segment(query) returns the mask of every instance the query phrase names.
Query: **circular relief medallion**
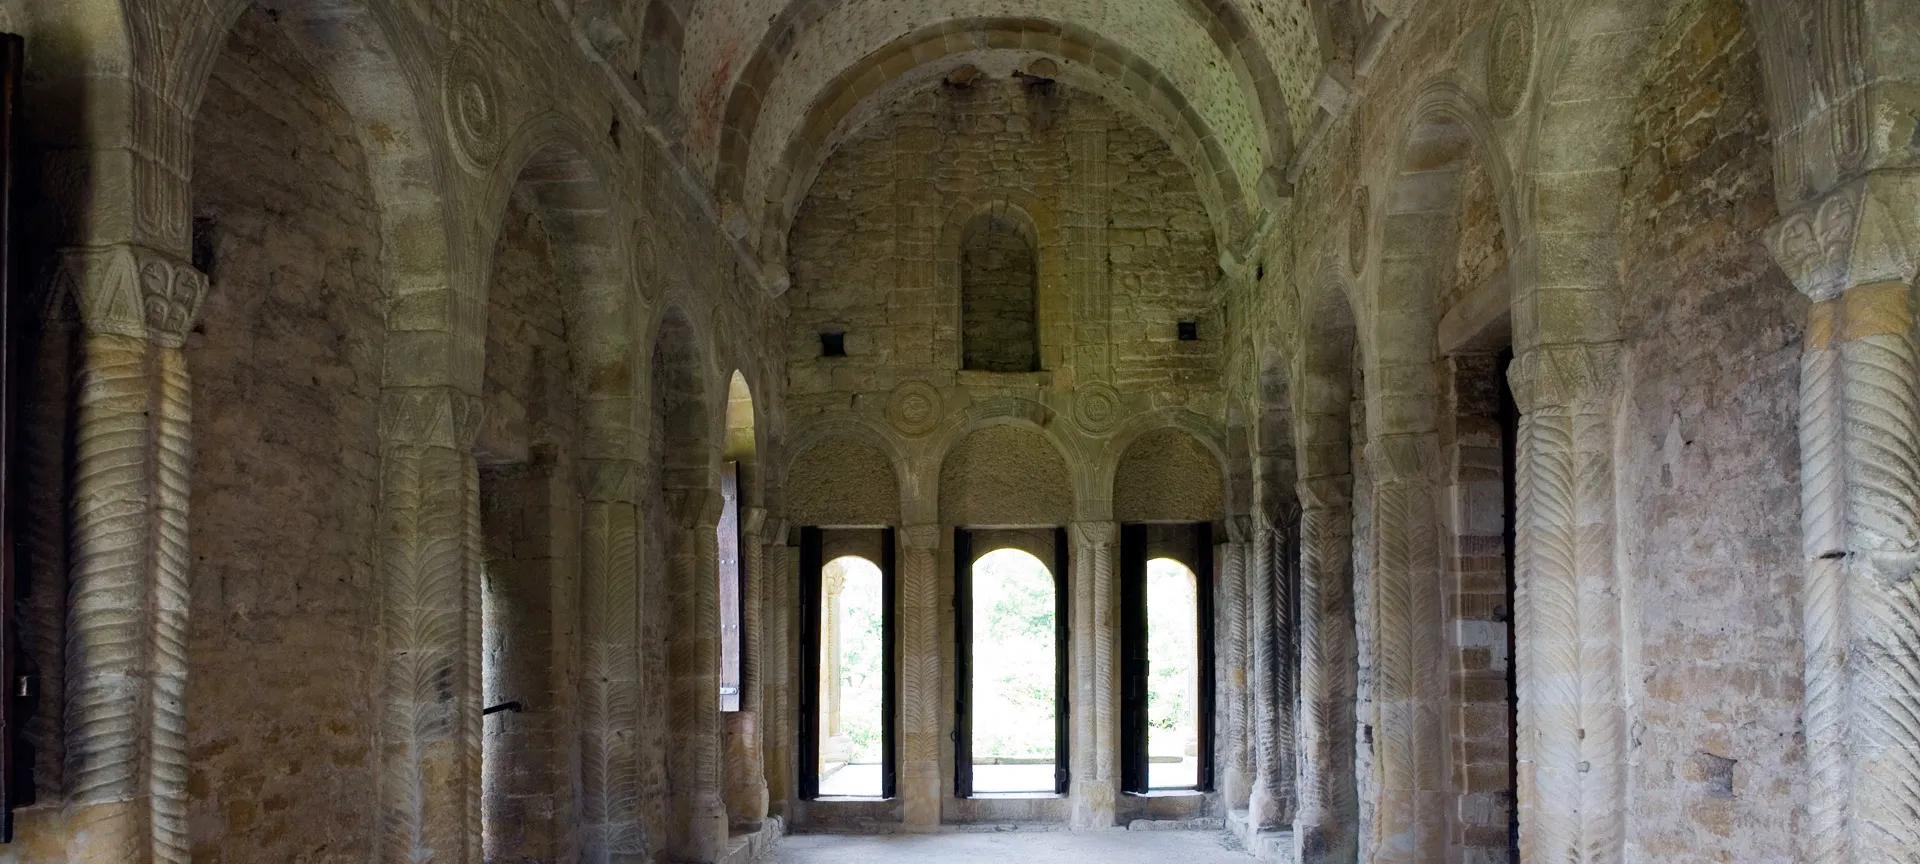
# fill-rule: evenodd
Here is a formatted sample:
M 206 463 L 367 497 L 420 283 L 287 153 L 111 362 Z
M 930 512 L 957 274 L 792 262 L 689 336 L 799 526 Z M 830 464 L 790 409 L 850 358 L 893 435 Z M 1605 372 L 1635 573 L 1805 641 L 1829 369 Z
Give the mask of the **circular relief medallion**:
M 1119 394 L 1112 386 L 1104 383 L 1096 382 L 1075 388 L 1074 418 L 1083 432 L 1096 435 L 1111 431 L 1118 419 L 1120 412 Z
M 1351 271 L 1356 275 L 1362 273 L 1368 254 L 1368 247 L 1370 211 L 1370 194 L 1366 187 L 1360 187 L 1355 189 L 1351 197 L 1349 212 L 1349 263 Z
M 502 135 L 501 101 L 499 87 L 472 46 L 462 45 L 455 49 L 443 73 L 443 103 L 451 136 L 464 167 L 476 173 L 484 173 L 499 154 Z
M 900 384 L 893 392 L 887 408 L 888 420 L 898 432 L 909 437 L 919 437 L 932 431 L 942 417 L 941 397 L 939 391 L 931 385 L 922 381 L 911 381 Z
M 1488 76 L 1489 104 L 1495 115 L 1503 119 L 1514 116 L 1526 99 L 1532 73 L 1534 49 L 1534 19 L 1530 0 L 1506 0 L 1499 8 L 1493 25 Z

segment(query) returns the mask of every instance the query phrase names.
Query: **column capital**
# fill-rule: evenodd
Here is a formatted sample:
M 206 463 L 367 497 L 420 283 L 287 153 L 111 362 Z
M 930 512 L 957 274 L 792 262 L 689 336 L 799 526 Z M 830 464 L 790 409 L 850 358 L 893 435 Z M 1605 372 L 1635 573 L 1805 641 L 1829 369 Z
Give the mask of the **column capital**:
M 940 547 L 941 527 L 935 523 L 921 523 L 903 526 L 898 532 L 899 543 L 906 549 L 936 550 Z
M 1817 302 L 1833 299 L 1856 286 L 1886 283 L 1910 284 L 1920 263 L 1920 171 L 1879 170 L 1840 186 L 1823 197 L 1783 216 L 1765 232 L 1765 242 L 1781 268 L 1802 292 Z
M 582 497 L 589 502 L 633 504 L 639 501 L 645 470 L 639 460 L 619 459 L 585 459 L 578 463 L 576 477 Z
M 51 266 L 46 312 L 51 319 L 74 315 L 87 331 L 145 339 L 166 347 L 180 347 L 195 323 L 208 287 L 208 277 L 186 261 L 147 246 L 125 243 L 101 247 L 72 247 L 60 251 Z
M 1237 514 L 1228 516 L 1224 519 L 1226 538 L 1228 542 L 1242 544 L 1251 542 L 1255 539 L 1254 530 L 1254 520 L 1252 516 L 1247 514 Z
M 705 488 L 667 489 L 666 499 L 668 508 L 673 517 L 675 526 L 687 530 L 710 528 L 717 525 L 724 502 L 722 497 L 717 491 Z
M 1346 509 L 1351 505 L 1352 476 L 1347 474 L 1303 478 L 1296 483 L 1296 493 L 1303 510 L 1321 510 Z
M 1111 546 L 1117 542 L 1118 532 L 1118 523 L 1111 521 L 1076 521 L 1069 524 L 1072 543 L 1076 545 L 1101 546 Z
M 1438 460 L 1438 444 L 1432 433 L 1414 433 L 1383 436 L 1368 442 L 1364 450 L 1373 484 L 1377 486 L 1411 482 L 1429 478 Z
M 381 394 L 380 429 L 382 443 L 391 445 L 438 446 L 468 452 L 474 447 L 484 416 L 482 399 L 448 386 L 425 387 L 386 387 Z
M 757 535 L 765 528 L 768 522 L 768 511 L 762 507 L 746 507 L 741 510 L 740 530 L 744 534 L 750 533 Z
M 1517 357 L 1508 370 L 1507 377 L 1518 407 L 1524 414 L 1548 407 L 1603 403 L 1611 400 L 1617 387 L 1621 350 L 1617 343 L 1536 346 Z

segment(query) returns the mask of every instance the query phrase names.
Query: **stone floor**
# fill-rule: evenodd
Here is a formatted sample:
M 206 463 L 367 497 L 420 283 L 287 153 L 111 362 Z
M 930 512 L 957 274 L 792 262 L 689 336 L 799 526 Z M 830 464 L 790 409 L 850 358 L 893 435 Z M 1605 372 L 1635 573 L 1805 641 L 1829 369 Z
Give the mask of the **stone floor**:
M 918 864 L 978 864 L 983 861 L 1004 864 L 1198 864 L 1249 864 L 1251 858 L 1225 833 L 1195 831 L 1110 831 L 1096 832 L 1038 831 L 1010 832 L 973 832 L 863 836 L 797 835 L 782 838 L 769 859 L 770 864 L 892 864 L 897 861 Z

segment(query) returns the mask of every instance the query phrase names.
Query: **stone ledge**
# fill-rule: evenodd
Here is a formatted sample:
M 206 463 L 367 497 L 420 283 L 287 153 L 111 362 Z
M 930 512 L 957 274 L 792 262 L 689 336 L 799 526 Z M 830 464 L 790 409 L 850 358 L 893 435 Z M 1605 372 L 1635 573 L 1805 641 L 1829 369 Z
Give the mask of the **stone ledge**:
M 784 820 L 777 816 L 769 816 L 757 830 L 729 835 L 726 853 L 718 864 L 752 864 L 767 855 L 786 832 Z
M 1266 831 L 1254 831 L 1247 810 L 1234 810 L 1228 815 L 1227 824 L 1230 832 L 1241 844 L 1246 851 L 1257 860 L 1265 862 L 1290 862 L 1294 860 L 1294 833 L 1286 830 Z

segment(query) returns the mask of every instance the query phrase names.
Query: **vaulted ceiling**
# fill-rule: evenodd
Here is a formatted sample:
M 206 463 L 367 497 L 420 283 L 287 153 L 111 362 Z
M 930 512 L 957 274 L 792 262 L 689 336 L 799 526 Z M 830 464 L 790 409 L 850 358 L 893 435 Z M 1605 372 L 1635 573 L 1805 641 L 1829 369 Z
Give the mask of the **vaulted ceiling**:
M 1304 132 L 1314 124 L 1323 74 L 1352 54 L 1353 37 L 1379 0 L 572 0 L 573 27 L 637 94 L 690 168 L 708 181 L 731 232 L 771 261 L 783 253 L 785 228 L 818 169 L 839 141 L 911 84 L 992 55 L 1012 62 L 1098 93 L 1161 133 L 1188 164 L 1209 206 L 1226 251 L 1245 241 L 1285 188 L 1284 175 Z

